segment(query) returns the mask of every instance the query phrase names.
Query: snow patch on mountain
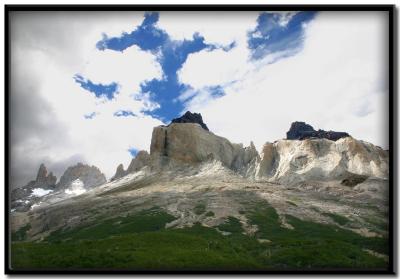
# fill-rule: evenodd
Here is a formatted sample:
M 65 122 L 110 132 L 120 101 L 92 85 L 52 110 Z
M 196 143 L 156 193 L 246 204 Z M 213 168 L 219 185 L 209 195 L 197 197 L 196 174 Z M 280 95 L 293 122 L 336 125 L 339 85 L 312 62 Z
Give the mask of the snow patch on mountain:
M 71 183 L 70 187 L 65 190 L 65 193 L 69 195 L 80 195 L 86 192 L 86 189 L 84 188 L 84 184 L 80 179 L 76 179 Z
M 42 197 L 49 194 L 50 193 L 54 191 L 49 189 L 48 190 L 41 188 L 34 188 L 36 189 L 32 189 L 32 193 L 31 196 L 40 197 Z

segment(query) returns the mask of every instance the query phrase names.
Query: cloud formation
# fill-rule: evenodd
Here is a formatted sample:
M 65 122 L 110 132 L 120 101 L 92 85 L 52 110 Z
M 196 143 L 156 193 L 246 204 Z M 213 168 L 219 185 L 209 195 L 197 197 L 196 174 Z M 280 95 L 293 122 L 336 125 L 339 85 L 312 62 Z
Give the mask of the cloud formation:
M 11 90 L 10 94 L 11 178 L 12 186 L 22 186 L 35 176 L 38 166 L 43 162 L 59 177 L 67 166 L 80 162 L 97 165 L 110 179 L 119 163 L 129 164 L 130 159 L 141 149 L 149 150 L 152 128 L 189 109 L 201 113 L 210 130 L 233 141 L 248 144 L 252 139 L 259 149 L 265 142 L 283 138 L 292 121 L 305 121 L 317 128 L 347 131 L 355 137 L 387 148 L 388 143 L 386 111 L 387 97 L 387 61 L 385 32 L 387 21 L 385 13 L 373 12 L 264 13 L 256 12 L 226 13 L 222 17 L 220 12 L 150 13 L 129 12 L 35 13 L 16 12 L 11 15 Z
M 11 52 L 10 135 L 12 140 L 11 153 L 11 179 L 12 187 L 22 186 L 35 176 L 39 165 L 42 161 L 59 177 L 67 166 L 80 162 L 97 165 L 109 178 L 113 173 L 116 165 L 122 162 L 127 165 L 132 157 L 128 150 L 133 147 L 140 149 L 148 149 L 153 127 L 163 122 L 145 115 L 141 111 L 154 109 L 158 106 L 143 95 L 135 98 L 143 81 L 161 78 L 162 72 L 154 54 L 143 51 L 134 46 L 121 53 L 110 51 L 100 51 L 94 46 L 104 33 L 116 36 L 135 28 L 143 20 L 143 13 L 131 12 L 111 13 L 34 13 L 16 12 L 11 15 Z M 112 99 L 105 96 L 100 98 L 83 88 L 74 78 L 78 73 L 95 84 L 118 84 L 118 91 Z M 135 117 L 117 117 L 113 115 L 121 110 L 134 112 Z
M 192 85 L 200 91 L 219 82 L 224 85 L 225 96 L 217 99 L 204 98 L 204 93 L 194 94 L 186 109 L 201 112 L 205 121 L 211 130 L 236 142 L 248 143 L 253 139 L 259 149 L 267 141 L 271 142 L 284 137 L 292 121 L 305 121 L 317 128 L 328 130 L 346 131 L 356 138 L 368 141 L 386 148 L 388 147 L 387 106 L 388 94 L 386 68 L 388 64 L 386 49 L 387 38 L 385 34 L 387 19 L 385 13 L 373 12 L 358 13 L 354 12 L 321 12 L 316 15 L 315 19 L 307 24 L 304 36 L 304 46 L 297 54 L 277 61 L 273 58 L 274 54 L 268 55 L 256 61 L 249 60 L 250 50 L 238 45 L 243 51 L 236 49 L 226 53 L 208 52 L 204 51 L 190 55 L 187 61 L 179 72 L 179 78 L 184 82 Z

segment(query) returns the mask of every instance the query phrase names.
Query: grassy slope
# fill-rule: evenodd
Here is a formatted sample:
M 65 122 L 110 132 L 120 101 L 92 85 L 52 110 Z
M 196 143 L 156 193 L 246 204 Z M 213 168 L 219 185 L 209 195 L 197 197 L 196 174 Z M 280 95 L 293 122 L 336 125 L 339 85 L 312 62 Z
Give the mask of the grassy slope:
M 88 227 L 56 232 L 51 235 L 43 242 L 13 242 L 12 247 L 12 266 L 17 269 L 32 268 L 56 269 L 79 268 L 158 269 L 287 269 L 328 268 L 386 268 L 386 262 L 363 251 L 362 249 L 369 249 L 386 254 L 388 248 L 386 239 L 362 237 L 352 232 L 332 226 L 303 221 L 287 215 L 287 220 L 296 230 L 281 228 L 276 211 L 266 203 L 257 204 L 257 209 L 250 210 L 245 213 L 251 222 L 259 227 L 259 231 L 252 237 L 243 235 L 239 220 L 232 217 L 228 218 L 226 223 L 219 225 L 218 230 L 232 232 L 227 236 L 223 236 L 213 228 L 206 228 L 199 225 L 182 229 L 164 229 L 165 224 L 173 220 L 172 216 L 156 209 L 145 211 L 133 216 L 102 221 L 95 225 Z M 271 240 L 267 243 L 259 243 L 257 238 Z

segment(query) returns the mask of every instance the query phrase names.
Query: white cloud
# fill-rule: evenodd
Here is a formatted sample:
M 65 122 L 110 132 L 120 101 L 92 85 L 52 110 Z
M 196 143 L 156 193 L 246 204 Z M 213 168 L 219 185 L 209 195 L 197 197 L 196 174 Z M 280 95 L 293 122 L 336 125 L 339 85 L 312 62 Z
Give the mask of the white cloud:
M 13 75 L 11 96 L 15 99 L 14 108 L 20 119 L 11 134 L 15 134 L 19 141 L 12 145 L 12 158 L 18 173 L 25 167 L 31 169 L 20 179 L 16 178 L 14 186 L 19 186 L 33 178 L 41 161 L 47 162 L 49 170 L 61 162 L 64 166 L 58 166 L 56 171 L 58 178 L 68 165 L 81 161 L 98 166 L 109 177 L 113 176 L 118 163 L 130 164 L 131 156 L 127 150 L 132 147 L 149 150 L 152 128 L 162 123 L 158 120 L 144 115 L 141 111 L 157 108 L 157 104 L 150 101 L 149 96 L 134 98 L 138 93 L 140 83 L 146 80 L 162 77 L 162 72 L 155 56 L 134 46 L 127 49 L 122 53 L 109 50 L 99 51 L 94 46 L 104 33 L 110 36 L 132 31 L 143 19 L 143 13 L 134 12 L 124 13 L 81 13 L 53 13 L 30 13 L 14 14 L 12 20 L 12 67 Z M 76 73 L 96 83 L 108 84 L 117 81 L 119 92 L 112 101 L 97 99 L 94 94 L 83 89 L 73 78 Z M 132 117 L 116 117 L 112 114 L 119 110 L 130 110 L 138 116 Z M 35 104 L 31 112 L 20 111 L 25 102 Z M 97 113 L 93 119 L 85 119 L 84 116 L 93 112 Z M 25 122 L 31 123 L 29 131 L 20 124 Z
M 115 82 L 119 84 L 123 93 L 128 94 L 134 92 L 138 92 L 140 83 L 144 80 L 156 77 L 157 78 L 162 78 L 162 71 L 160 66 L 153 55 L 151 53 L 140 50 L 138 46 L 131 46 L 122 52 L 107 50 L 102 51 L 94 50 L 88 61 L 84 66 L 82 70 L 82 75 L 95 83 L 101 83 L 108 84 Z M 137 71 L 139 67 L 141 71 Z
M 388 61 L 386 50 L 387 38 L 385 34 L 387 19 L 384 13 L 374 12 L 359 13 L 353 12 L 321 12 L 306 28 L 304 49 L 300 53 L 271 64 L 271 56 L 257 64 L 244 59 L 249 54 L 244 50 L 230 53 L 214 52 L 202 52 L 191 55 L 180 72 L 180 80 L 199 88 L 222 81 L 239 80 L 224 87 L 226 97 L 205 100 L 202 96 L 197 102 L 196 97 L 188 103 L 187 109 L 195 109 L 200 112 L 211 130 L 236 142 L 248 143 L 253 139 L 259 148 L 263 143 L 285 137 L 292 121 L 306 121 L 318 129 L 346 131 L 355 137 L 384 147 L 388 147 L 387 112 L 387 80 L 385 68 Z
M 197 32 L 204 36 L 206 43 L 214 44 L 227 45 L 234 41 L 246 40 L 246 32 L 247 30 L 255 27 L 259 12 L 231 12 L 223 13 L 215 11 L 206 12 L 196 12 L 192 11 L 188 12 L 185 12 L 177 14 L 176 12 L 162 12 L 157 26 L 166 31 L 172 39 L 176 40 L 191 39 L 194 33 Z
M 204 50 L 194 54 L 190 54 L 186 62 L 178 73 L 179 78 L 181 82 L 189 84 L 194 88 L 198 89 L 207 86 L 214 86 L 226 84 L 242 77 L 248 69 L 247 58 L 248 51 L 242 47 L 237 47 L 227 52 L 221 49 L 212 51 Z M 201 74 L 199 69 L 203 69 Z

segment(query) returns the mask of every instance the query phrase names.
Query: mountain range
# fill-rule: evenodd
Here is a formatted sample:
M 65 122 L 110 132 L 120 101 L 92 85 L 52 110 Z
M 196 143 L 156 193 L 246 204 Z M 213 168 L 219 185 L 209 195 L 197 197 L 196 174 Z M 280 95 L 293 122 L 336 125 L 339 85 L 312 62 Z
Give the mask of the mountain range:
M 338 238 L 342 232 L 350 237 L 342 245 L 355 245 L 354 259 L 344 251 L 339 266 L 352 267 L 370 266 L 383 268 L 387 265 L 389 156 L 387 151 L 370 143 L 353 138 L 346 132 L 316 130 L 311 126 L 303 122 L 292 123 L 285 139 L 265 143 L 259 153 L 252 142 L 246 147 L 210 132 L 200 114 L 188 112 L 168 125 L 154 127 L 149 151 L 140 151 L 126 169 L 121 163 L 116 169 L 115 175 L 108 181 L 98 168 L 80 163 L 67 169 L 59 181 L 41 164 L 36 178 L 25 186 L 11 191 L 11 229 L 14 234 L 23 235 L 19 240 L 38 242 L 48 242 L 55 236 L 95 227 L 111 220 L 115 227 L 123 226 L 125 218 L 132 216 L 153 216 L 159 214 L 166 214 L 171 217 L 154 230 L 182 230 L 198 226 L 213 229 L 223 236 L 241 235 L 254 239 L 263 247 L 272 247 L 269 254 L 282 248 L 282 235 L 293 235 L 305 241 L 316 241 L 312 231 L 326 229 Z M 320 266 L 311 260 L 309 267 Z M 316 227 L 312 229 L 303 229 L 311 224 Z M 356 239 L 362 244 L 354 244 Z

